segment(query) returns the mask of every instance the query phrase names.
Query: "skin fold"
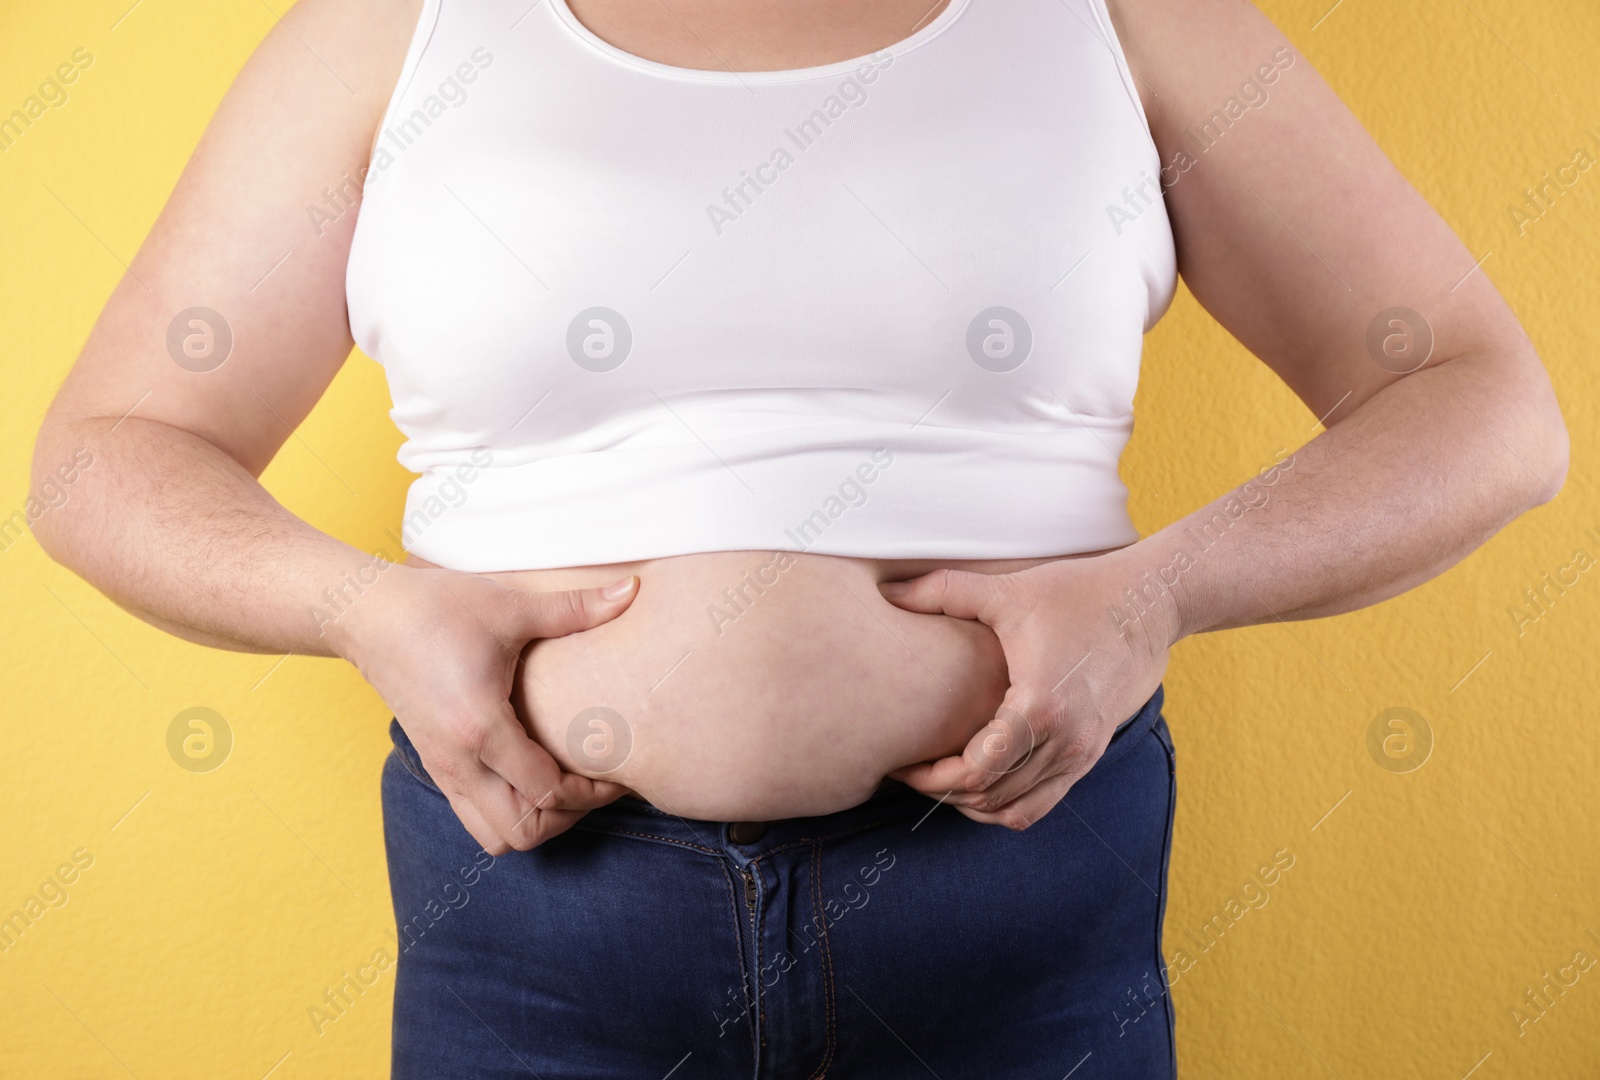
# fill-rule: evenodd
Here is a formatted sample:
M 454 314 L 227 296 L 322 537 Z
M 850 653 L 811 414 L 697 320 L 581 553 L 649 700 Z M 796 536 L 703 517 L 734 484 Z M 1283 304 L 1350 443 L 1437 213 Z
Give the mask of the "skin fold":
M 572 571 L 534 571 L 488 576 L 531 592 L 598 585 L 630 573 L 640 577 L 640 592 L 627 611 L 611 622 L 572 636 L 533 642 L 524 653 L 512 701 L 525 728 L 568 771 L 622 783 L 653 803 L 688 818 L 760 820 L 835 812 L 859 804 L 895 769 L 957 752 L 994 714 L 1006 690 L 1004 658 L 994 633 L 975 621 L 910 613 L 889 603 L 877 589 L 882 581 L 911 576 L 924 564 L 764 552 L 719 552 Z M 620 759 L 610 750 L 607 731 L 574 721 L 595 704 L 616 710 L 626 728 L 627 751 Z M 596 733 L 600 741 L 592 755 L 569 732 Z M 1031 563 L 966 563 L 987 572 Z
M 705 612 L 772 553 L 727 551 L 616 566 L 479 576 L 415 563 L 391 566 L 345 617 L 323 626 L 310 616 L 326 588 L 365 571 L 373 557 L 310 526 L 258 481 L 354 348 L 343 300 L 353 213 L 305 244 L 306 200 L 364 165 L 420 13 L 420 0 L 301 0 L 263 40 L 221 105 L 42 423 L 34 457 L 34 491 L 80 450 L 94 454 L 68 501 L 34 526 L 44 550 L 140 619 L 214 648 L 342 658 L 354 664 L 400 721 L 466 828 L 491 853 L 534 847 L 630 789 L 681 814 L 738 820 L 821 812 L 858 803 L 889 773 L 980 821 L 1023 829 L 1053 808 L 1160 682 L 1173 644 L 1194 632 L 1341 613 L 1389 598 L 1451 567 L 1519 514 L 1554 497 L 1567 472 L 1568 435 L 1535 348 L 1479 264 L 1287 39 L 1246 0 L 1109 0 L 1164 166 L 1253 78 L 1271 89 L 1218 143 L 1160 178 L 1184 280 L 1197 301 L 1302 399 L 1309 439 L 1257 500 L 1260 475 L 1135 544 L 1110 552 L 1031 563 L 895 563 L 805 555 L 719 634 Z M 684 67 L 764 71 L 862 56 L 906 37 L 944 6 L 905 0 L 674 0 L 572 0 L 574 14 L 616 47 Z M 225 365 L 200 377 L 174 364 L 164 342 L 173 315 L 198 304 L 228 313 L 236 344 Z M 1366 344 L 1376 316 L 1398 306 L 1424 314 L 1433 340 L 1426 364 L 1403 373 L 1379 363 Z M 600 706 L 626 718 L 632 747 L 615 768 L 599 769 L 568 743 L 575 718 Z M 1191 536 L 1225 516 L 1227 539 L 1198 556 Z M 581 722 L 577 745 L 604 748 L 608 737 Z M 1195 438 L 1224 418 L 1194 415 Z

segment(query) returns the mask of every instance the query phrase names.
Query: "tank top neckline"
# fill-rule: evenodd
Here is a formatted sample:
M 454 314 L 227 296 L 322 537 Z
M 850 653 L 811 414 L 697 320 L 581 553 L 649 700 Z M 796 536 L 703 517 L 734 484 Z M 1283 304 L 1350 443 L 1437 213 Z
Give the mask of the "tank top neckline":
M 609 43 L 581 23 L 565 0 L 547 0 L 557 18 L 573 36 L 617 63 L 653 76 L 681 81 L 737 85 L 799 82 L 845 75 L 883 53 L 890 53 L 897 57 L 940 36 L 958 20 L 971 0 L 950 0 L 944 10 L 909 36 L 868 54 L 825 64 L 790 69 L 737 71 L 724 69 L 696 69 L 667 64 L 645 58 Z

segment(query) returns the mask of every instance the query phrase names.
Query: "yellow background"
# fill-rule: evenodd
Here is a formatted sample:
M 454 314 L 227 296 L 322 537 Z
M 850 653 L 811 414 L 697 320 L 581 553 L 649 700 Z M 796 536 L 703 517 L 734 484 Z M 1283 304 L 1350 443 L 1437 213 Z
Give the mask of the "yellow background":
M 1592 1077 L 1600 1075 L 1600 967 L 1590 970 L 1521 1036 L 1511 1010 L 1531 987 L 1581 949 L 1600 955 L 1600 742 L 1595 717 L 1600 571 L 1590 571 L 1521 636 L 1506 609 L 1582 547 L 1600 558 L 1600 504 L 1594 486 L 1600 168 L 1589 172 L 1521 237 L 1506 209 L 1600 130 L 1600 16 L 1591 0 L 1344 0 L 1318 27 L 1332 0 L 1265 0 L 1264 7 L 1460 234 L 1519 314 L 1552 373 L 1573 435 L 1573 471 L 1559 500 L 1527 515 L 1444 577 L 1378 608 L 1329 620 L 1233 631 L 1190 640 L 1177 649 L 1166 685 L 1181 784 L 1165 950 L 1197 957 L 1173 987 L 1185 1080 L 1300 1077 Z M 184 644 L 124 614 L 25 539 L 0 555 L 0 696 L 6 718 L 0 782 L 0 917 L 23 903 L 58 863 L 86 847 L 93 865 L 0 960 L 0 1076 L 51 1077 L 287 1078 L 385 1076 L 392 971 L 318 1036 L 306 1012 L 331 984 L 393 942 L 376 790 L 389 712 L 352 669 L 336 661 L 229 654 Z M 48 399 L 153 220 L 222 93 L 273 20 L 264 4 L 147 0 L 113 30 L 131 0 L 0 7 L 0 112 L 9 112 L 80 45 L 96 56 L 71 93 L 0 159 L 0 301 L 8 359 L 0 429 L 0 516 L 23 505 L 31 442 Z M 1139 526 L 1148 533 L 1210 499 L 1312 434 L 1314 418 L 1184 293 L 1149 339 L 1135 438 L 1123 464 Z M 389 544 L 406 485 L 379 367 L 357 358 L 264 476 L 268 487 L 297 514 L 367 551 Z M 219 709 L 235 732 L 230 760 L 207 775 L 179 770 L 165 748 L 168 721 L 196 704 Z M 1369 722 L 1391 705 L 1418 709 L 1434 733 L 1431 757 L 1409 774 L 1381 769 L 1366 748 Z M 1295 860 L 1269 897 L 1204 953 L 1188 938 L 1280 847 Z

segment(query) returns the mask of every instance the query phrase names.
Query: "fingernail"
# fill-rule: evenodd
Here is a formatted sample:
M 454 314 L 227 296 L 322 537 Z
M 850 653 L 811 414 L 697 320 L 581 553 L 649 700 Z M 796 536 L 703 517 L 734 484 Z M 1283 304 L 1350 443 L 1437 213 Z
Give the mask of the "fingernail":
M 633 589 L 637 581 L 637 576 L 631 576 L 610 585 L 603 589 L 601 593 L 602 598 L 608 600 L 617 600 L 629 594 Z

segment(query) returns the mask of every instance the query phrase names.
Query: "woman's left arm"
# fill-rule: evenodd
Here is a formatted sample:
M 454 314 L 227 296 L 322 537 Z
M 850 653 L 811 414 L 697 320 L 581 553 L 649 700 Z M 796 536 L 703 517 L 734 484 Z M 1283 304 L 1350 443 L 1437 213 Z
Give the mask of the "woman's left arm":
M 1444 571 L 1524 511 L 1553 498 L 1568 470 L 1567 432 L 1542 362 L 1480 263 L 1392 164 L 1312 67 L 1246 0 L 1112 0 L 1112 16 L 1138 82 L 1163 166 L 1163 184 L 1183 278 L 1202 306 L 1292 388 L 1327 430 L 1216 501 L 1125 549 L 1001 576 L 946 570 L 882 588 L 891 601 L 911 610 L 978 619 L 993 627 L 1005 650 L 1012 684 L 999 713 L 960 756 L 902 769 L 895 775 L 978 819 L 1022 829 L 1051 809 L 1099 758 L 1116 727 L 1155 692 L 1174 642 L 1202 631 L 1343 613 L 1392 597 Z

